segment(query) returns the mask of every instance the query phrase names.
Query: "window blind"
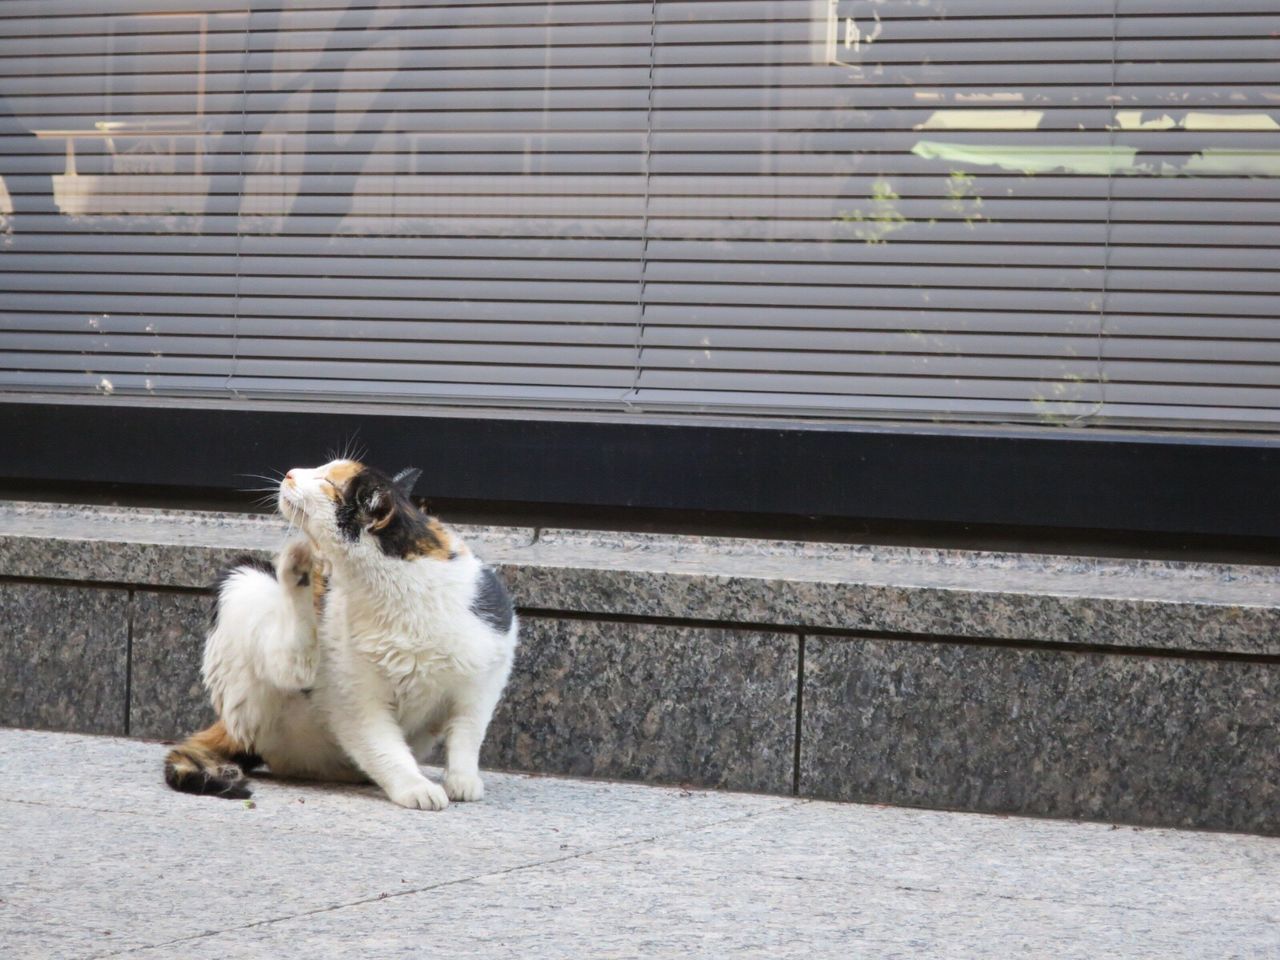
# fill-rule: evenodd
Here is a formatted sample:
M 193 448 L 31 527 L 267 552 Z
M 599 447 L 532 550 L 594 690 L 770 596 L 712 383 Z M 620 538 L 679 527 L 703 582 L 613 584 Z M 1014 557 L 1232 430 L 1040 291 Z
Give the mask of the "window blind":
M 1262 429 L 1280 425 L 1280 111 L 1275 67 L 1280 18 L 1269 3 L 1234 0 L 752 0 L 433 3 L 12 0 L 0 7 L 0 285 L 0 390 L 336 399 L 762 417 L 891 418 Z

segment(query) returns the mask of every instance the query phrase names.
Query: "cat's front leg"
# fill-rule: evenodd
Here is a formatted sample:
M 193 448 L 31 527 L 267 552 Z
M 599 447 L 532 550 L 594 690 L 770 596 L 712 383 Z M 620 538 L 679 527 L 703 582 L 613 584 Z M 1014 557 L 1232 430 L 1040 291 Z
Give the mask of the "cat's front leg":
M 386 682 L 368 663 L 352 656 L 345 665 L 343 678 L 322 690 L 333 734 L 349 757 L 397 804 L 408 808 L 428 810 L 441 810 L 448 806 L 449 798 L 444 789 L 423 775 L 390 706 L 393 698 Z
M 449 799 L 456 801 L 478 801 L 484 798 L 484 787 L 479 768 L 479 756 L 485 733 L 499 698 L 506 674 L 505 669 L 456 696 L 454 712 L 445 724 L 446 764 L 444 787 Z
M 484 786 L 479 769 L 479 756 L 484 730 L 473 718 L 463 717 L 453 721 L 446 736 L 447 765 L 444 780 L 444 788 L 449 799 L 456 801 L 478 801 L 484 798 Z

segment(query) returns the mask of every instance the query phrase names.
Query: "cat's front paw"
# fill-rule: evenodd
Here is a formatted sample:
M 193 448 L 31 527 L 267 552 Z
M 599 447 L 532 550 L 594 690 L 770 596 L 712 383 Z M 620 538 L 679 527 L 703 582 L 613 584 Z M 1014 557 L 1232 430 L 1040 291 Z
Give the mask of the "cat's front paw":
M 437 811 L 445 809 L 449 803 L 449 797 L 443 787 L 423 777 L 421 780 L 403 788 L 387 792 L 390 799 L 397 804 L 406 808 Z
M 307 587 L 311 585 L 312 570 L 315 560 L 310 542 L 301 538 L 287 544 L 278 558 L 276 568 L 278 582 L 290 589 Z
M 453 773 L 446 773 L 444 784 L 444 789 L 450 800 L 463 802 L 483 800 L 484 795 L 484 786 L 481 777 L 477 774 Z

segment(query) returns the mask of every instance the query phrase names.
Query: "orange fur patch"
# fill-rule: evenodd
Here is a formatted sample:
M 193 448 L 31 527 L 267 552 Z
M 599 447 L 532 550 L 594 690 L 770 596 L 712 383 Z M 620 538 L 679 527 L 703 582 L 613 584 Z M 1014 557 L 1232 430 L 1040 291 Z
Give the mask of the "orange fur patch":
M 222 720 L 218 720 L 209 727 L 190 736 L 183 746 L 199 748 L 221 758 L 230 758 L 238 754 L 251 753 L 251 747 L 236 740 L 228 733 Z
M 350 460 L 344 460 L 336 463 L 326 471 L 325 478 L 334 486 L 325 488 L 330 498 L 335 500 L 339 499 L 339 491 L 345 489 L 350 480 L 364 469 L 363 464 Z
M 165 779 L 170 787 L 181 792 L 218 795 L 233 798 L 248 797 L 251 792 L 246 785 L 242 767 L 250 768 L 261 763 L 261 759 L 253 754 L 251 745 L 241 743 L 231 737 L 220 719 L 209 727 L 192 735 L 168 753 L 165 760 Z
M 326 594 L 328 586 L 328 575 L 326 567 L 319 561 L 312 565 L 311 579 L 313 606 L 318 617 L 324 608 Z
M 406 559 L 426 558 L 438 560 L 448 560 L 454 555 L 465 552 L 467 548 L 441 522 L 430 516 L 427 520 L 429 535 L 418 540 L 414 550 L 406 555 Z

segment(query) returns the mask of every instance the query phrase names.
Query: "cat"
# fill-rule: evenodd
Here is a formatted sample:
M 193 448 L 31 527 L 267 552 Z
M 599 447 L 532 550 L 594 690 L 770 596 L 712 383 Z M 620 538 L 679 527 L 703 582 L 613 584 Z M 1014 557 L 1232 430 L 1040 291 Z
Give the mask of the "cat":
M 421 471 L 407 470 L 393 478 L 360 462 L 341 458 L 316 468 L 290 470 L 280 484 L 277 508 L 304 536 L 288 543 L 273 564 L 247 559 L 233 564 L 218 584 L 214 625 L 207 638 L 202 673 L 219 721 L 174 748 L 165 759 L 165 781 L 175 790 L 234 798 L 250 796 L 244 773 L 265 762 L 274 774 L 324 780 L 375 782 L 393 802 L 411 808 L 440 811 L 451 801 L 483 799 L 478 752 L 510 672 L 519 625 L 502 579 L 471 552 L 457 534 L 415 506 L 408 494 Z M 425 777 L 417 764 L 441 737 L 446 745 L 443 786 Z

